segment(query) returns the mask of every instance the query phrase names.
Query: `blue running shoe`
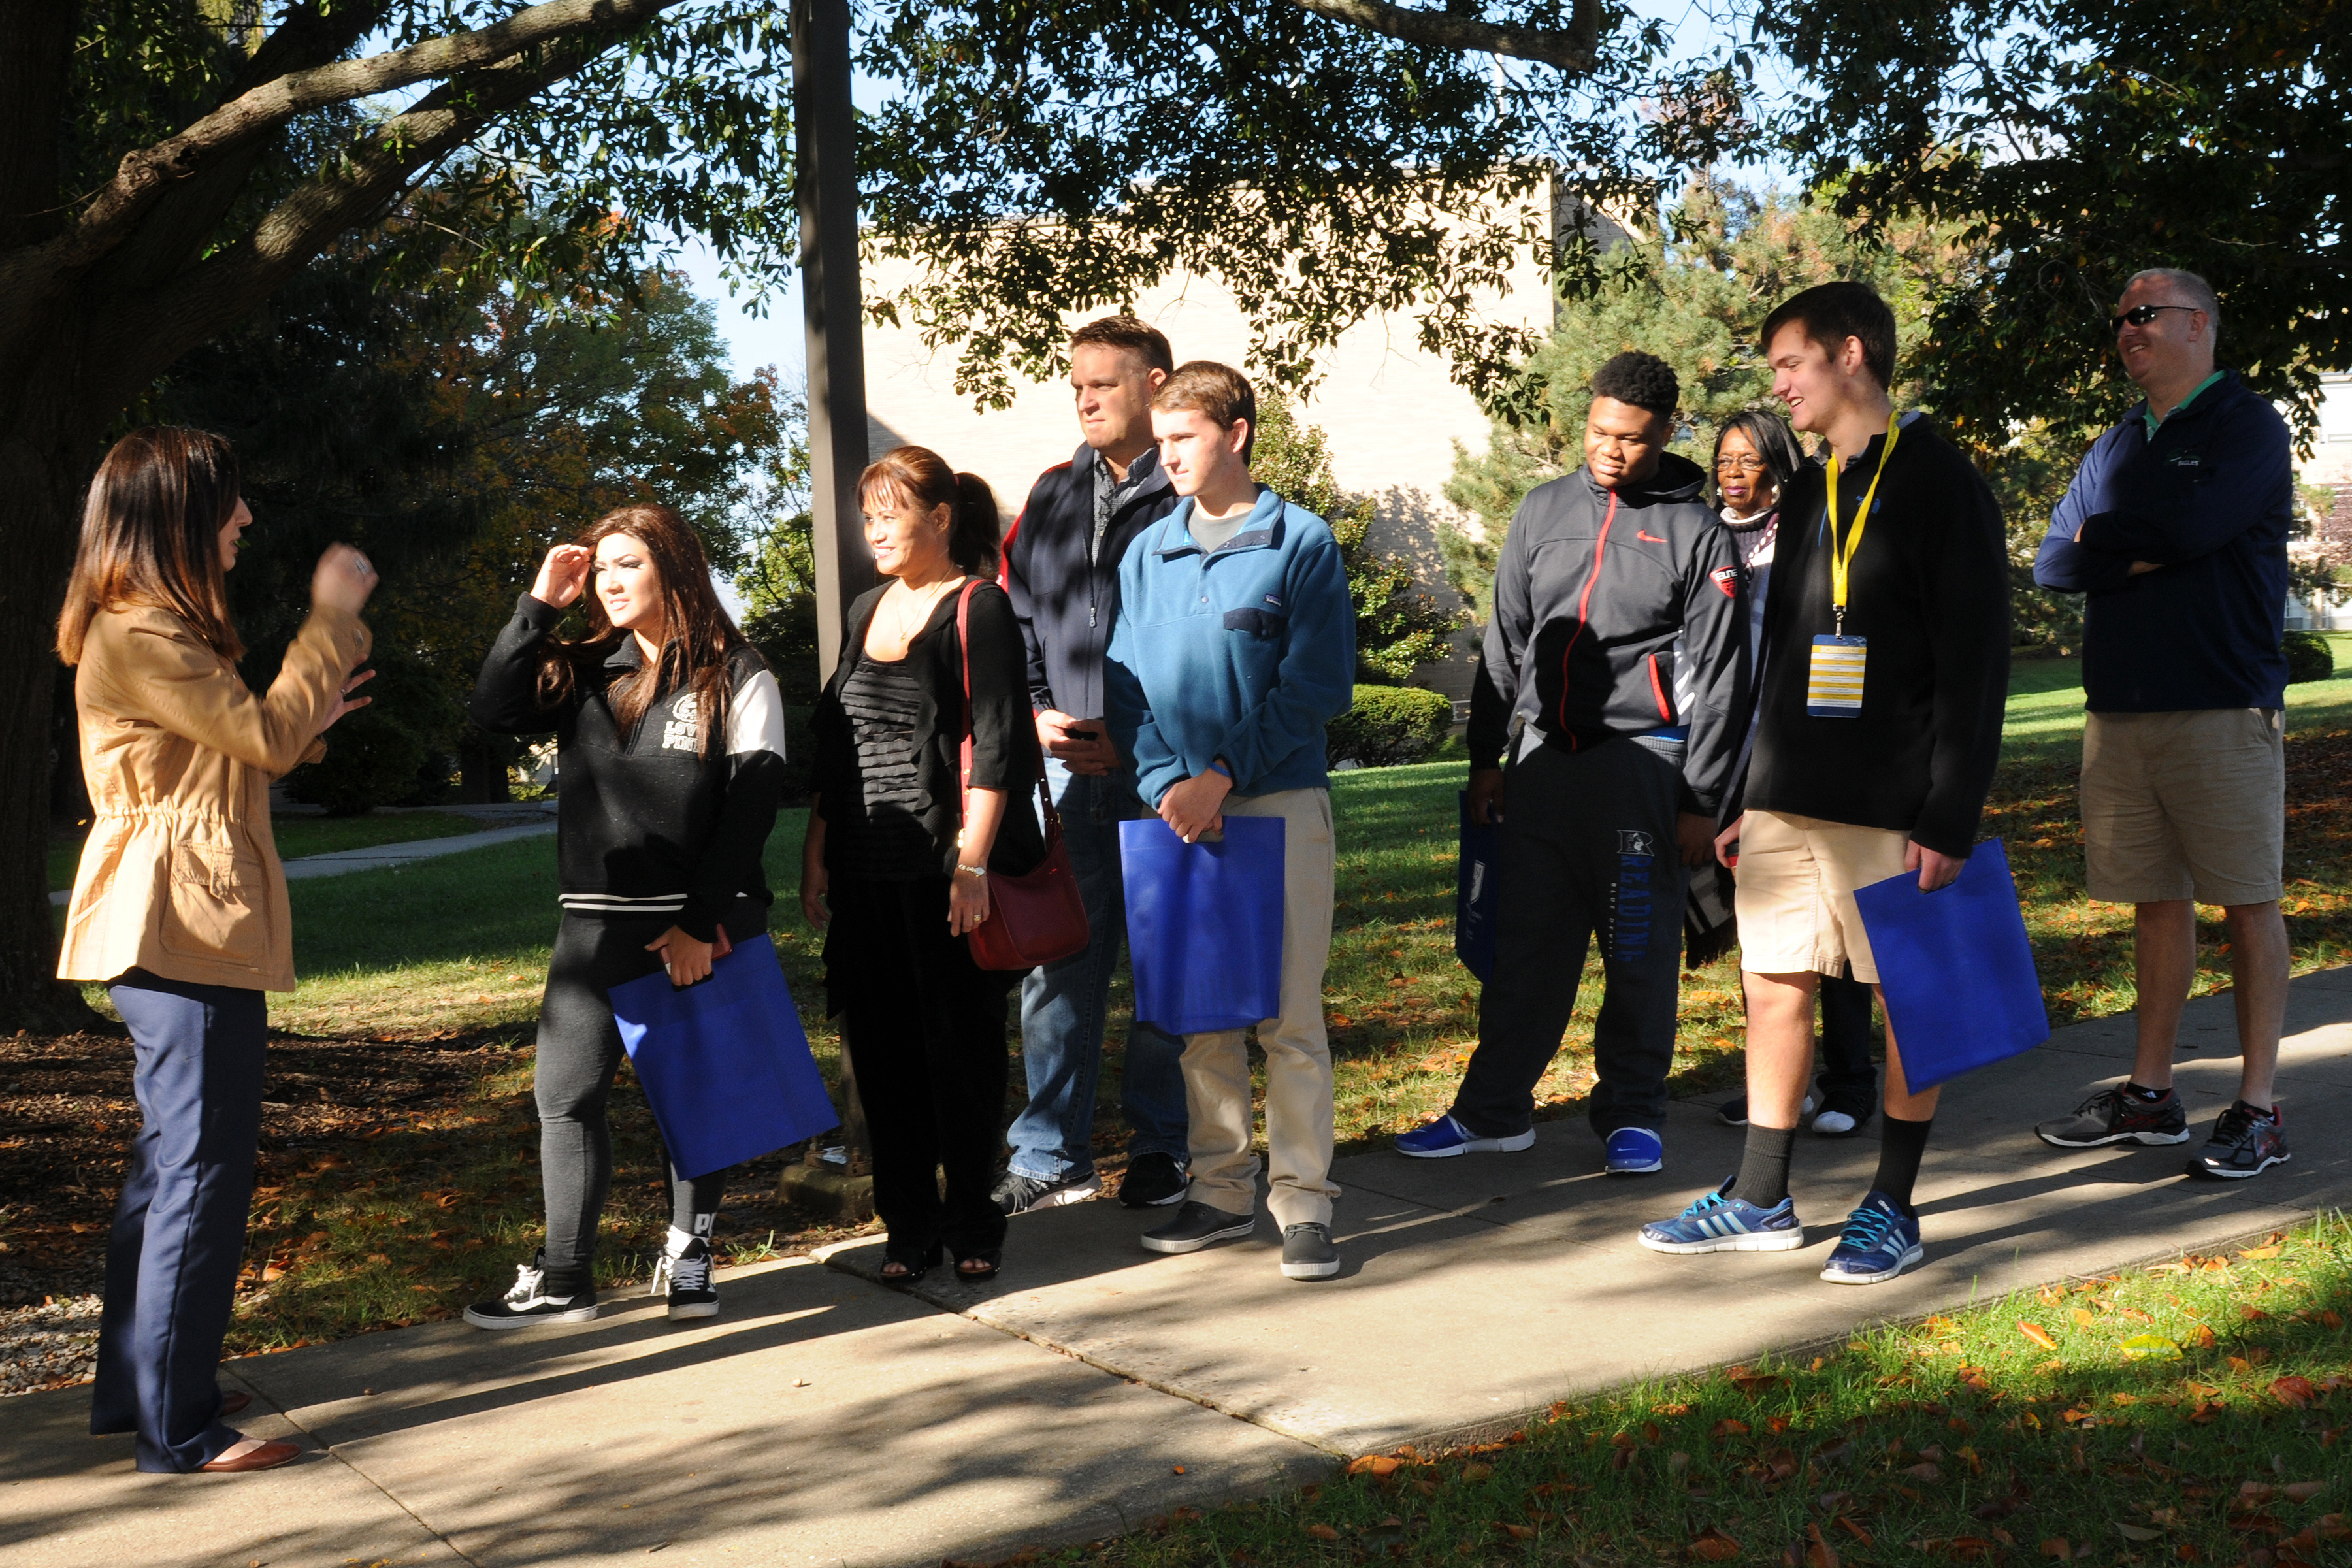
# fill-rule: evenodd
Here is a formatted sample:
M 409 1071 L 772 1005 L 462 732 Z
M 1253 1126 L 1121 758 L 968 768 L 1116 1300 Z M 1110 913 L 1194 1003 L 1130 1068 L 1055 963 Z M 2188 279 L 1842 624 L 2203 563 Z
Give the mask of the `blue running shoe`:
M 1422 1128 L 1397 1137 L 1393 1144 L 1400 1152 L 1413 1158 L 1447 1158 L 1477 1152 L 1520 1152 L 1531 1147 L 1536 1139 L 1532 1127 L 1522 1133 L 1498 1138 L 1478 1137 L 1448 1113 Z
M 1820 1278 L 1828 1282 L 1864 1285 L 1890 1280 L 1925 1258 L 1917 1219 L 1905 1215 L 1885 1194 L 1874 1190 L 1853 1212 Z
M 1726 1251 L 1775 1251 L 1798 1249 L 1804 1245 L 1803 1232 L 1794 1212 L 1792 1196 L 1768 1210 L 1727 1195 L 1737 1177 L 1727 1178 L 1721 1187 L 1693 1203 L 1675 1219 L 1644 1225 L 1639 1234 L 1640 1244 L 1656 1252 L 1682 1255 Z
M 1656 1132 L 1646 1128 L 1624 1127 L 1609 1133 L 1605 1142 L 1605 1170 L 1612 1174 L 1652 1173 L 1663 1169 L 1663 1142 Z

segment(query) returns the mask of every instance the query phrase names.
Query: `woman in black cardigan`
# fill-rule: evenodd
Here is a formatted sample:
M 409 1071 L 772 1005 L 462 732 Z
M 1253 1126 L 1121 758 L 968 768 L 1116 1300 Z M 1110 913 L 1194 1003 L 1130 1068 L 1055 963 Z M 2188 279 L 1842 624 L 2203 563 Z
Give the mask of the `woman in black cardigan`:
M 858 486 L 868 541 L 887 583 L 853 604 L 838 663 L 813 716 L 817 796 L 803 847 L 802 907 L 812 923 L 830 926 L 824 950 L 830 1014 L 840 1016 L 873 1144 L 876 1207 L 887 1230 L 885 1282 L 909 1285 L 949 1251 L 962 1279 L 977 1282 L 995 1274 L 1007 1221 L 990 1195 L 1002 1135 L 1008 1064 L 1006 995 L 1020 975 L 978 968 L 964 937 L 990 916 L 989 873 L 1024 874 L 1044 858 L 1043 831 L 1027 800 L 1040 770 L 1024 647 L 1009 600 L 994 582 L 1000 525 L 990 488 L 921 447 L 900 447 L 867 468 Z M 977 576 L 967 611 L 973 753 L 969 792 L 960 792 L 965 648 L 955 626 L 962 587 Z M 959 793 L 969 795 L 959 835 Z M 944 1201 L 934 1173 L 945 1169 Z

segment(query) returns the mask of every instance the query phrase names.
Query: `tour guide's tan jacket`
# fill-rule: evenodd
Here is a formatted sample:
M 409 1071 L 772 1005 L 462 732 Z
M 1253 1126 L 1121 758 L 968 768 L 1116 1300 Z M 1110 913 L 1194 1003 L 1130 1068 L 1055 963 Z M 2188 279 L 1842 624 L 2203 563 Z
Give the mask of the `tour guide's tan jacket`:
M 289 895 L 270 828 L 268 792 L 273 779 L 325 751 L 318 732 L 345 680 L 372 647 L 370 630 L 352 613 L 316 606 L 292 643 L 267 697 L 255 696 L 230 664 L 169 611 L 143 607 L 102 613 L 90 625 L 75 681 L 82 764 L 94 815 L 70 902 L 58 971 L 61 979 L 107 981 L 136 966 L 165 979 L 250 989 L 293 990 Z

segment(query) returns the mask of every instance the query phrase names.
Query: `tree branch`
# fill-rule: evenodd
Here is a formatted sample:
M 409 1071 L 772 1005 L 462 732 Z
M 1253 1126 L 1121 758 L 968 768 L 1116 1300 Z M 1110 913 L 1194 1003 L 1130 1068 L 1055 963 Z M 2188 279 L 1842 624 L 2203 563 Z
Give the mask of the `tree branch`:
M 472 72 L 436 89 L 410 110 L 375 128 L 334 167 L 322 171 L 278 203 L 245 239 L 195 268 L 109 324 L 122 342 L 141 345 L 115 356 L 125 386 L 134 388 L 191 346 L 253 310 L 286 277 L 307 263 L 326 242 L 397 199 L 420 172 L 436 163 L 500 115 L 582 68 L 600 53 L 573 37 Z M 676 0 L 649 0 L 656 9 Z
M 114 180 L 100 193 L 71 229 L 22 261 L 35 268 L 63 269 L 87 265 L 110 249 L 160 192 L 213 160 L 275 130 L 299 114 L 505 60 L 585 31 L 615 31 L 646 21 L 681 0 L 547 0 L 489 27 L 436 38 L 399 50 L 289 73 L 247 91 L 170 138 L 124 156 Z
M 1483 52 L 1547 63 L 1572 74 L 1587 74 L 1597 62 L 1600 32 L 1599 0 L 1576 0 L 1568 30 L 1502 26 L 1464 16 L 1410 8 L 1377 0 L 1289 0 L 1290 4 L 1328 18 L 1415 44 L 1465 52 Z

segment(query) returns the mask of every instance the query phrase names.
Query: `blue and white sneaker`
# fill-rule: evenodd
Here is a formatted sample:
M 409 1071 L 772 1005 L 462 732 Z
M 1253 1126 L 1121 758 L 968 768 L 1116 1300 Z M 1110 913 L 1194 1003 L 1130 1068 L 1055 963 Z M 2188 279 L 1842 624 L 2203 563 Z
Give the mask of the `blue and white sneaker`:
M 1737 1178 L 1735 1174 L 1716 1190 L 1693 1203 L 1675 1219 L 1643 1225 L 1637 1239 L 1647 1248 L 1664 1253 L 1684 1255 L 1727 1251 L 1773 1251 L 1800 1249 L 1804 1244 L 1803 1232 L 1794 1211 L 1792 1195 L 1768 1210 L 1727 1194 Z
M 1874 1190 L 1853 1212 L 1820 1278 L 1828 1282 L 1864 1285 L 1890 1280 L 1925 1258 L 1918 1220 L 1904 1214 L 1885 1194 Z
M 1612 1131 L 1605 1140 L 1605 1170 L 1610 1174 L 1652 1173 L 1663 1169 L 1663 1141 L 1655 1131 L 1646 1128 L 1624 1127 Z
M 1499 1138 L 1479 1137 L 1447 1112 L 1423 1127 L 1396 1137 L 1393 1143 L 1398 1152 L 1411 1157 L 1427 1159 L 1454 1157 L 1473 1152 L 1518 1152 L 1530 1148 L 1537 1138 L 1533 1127 L 1521 1133 Z

